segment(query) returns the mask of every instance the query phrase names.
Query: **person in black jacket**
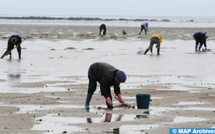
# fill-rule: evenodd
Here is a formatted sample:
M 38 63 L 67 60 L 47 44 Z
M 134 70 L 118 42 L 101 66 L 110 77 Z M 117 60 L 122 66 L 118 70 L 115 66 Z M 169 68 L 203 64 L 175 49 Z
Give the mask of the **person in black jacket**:
M 18 35 L 13 35 L 9 37 L 8 42 L 7 50 L 6 51 L 1 57 L 2 58 L 7 55 L 9 54 L 10 56 L 10 60 L 12 57 L 11 51 L 14 47 L 15 44 L 17 46 L 18 56 L 19 54 L 19 59 L 21 59 L 21 48 L 20 44 L 22 43 L 22 40 L 20 36 Z
M 100 87 L 101 95 L 105 97 L 107 107 L 110 109 L 112 109 L 113 108 L 111 92 L 110 87 L 112 86 L 114 87 L 114 91 L 120 103 L 123 104 L 124 102 L 124 100 L 122 98 L 119 85 L 121 84 L 119 83 L 125 82 L 127 77 L 126 78 L 126 74 L 122 71 L 117 69 L 111 65 L 107 63 L 100 62 L 96 62 L 91 65 L 88 71 L 88 75 L 89 81 L 88 89 L 85 106 L 85 109 L 89 109 L 89 104 L 93 94 L 95 91 L 97 86 L 97 82 L 101 83 L 100 84 Z
M 194 34 L 193 37 L 194 38 L 196 42 L 195 47 L 195 51 L 198 52 L 196 51 L 201 51 L 201 48 L 204 43 L 205 50 L 206 49 L 207 51 L 206 39 L 209 37 L 207 33 L 205 32 L 206 33 L 198 32 Z M 199 49 L 198 47 L 199 44 Z
M 106 25 L 105 24 L 101 24 L 99 28 L 100 30 L 99 29 L 99 34 L 100 36 L 102 31 L 104 36 L 105 34 L 106 36 Z

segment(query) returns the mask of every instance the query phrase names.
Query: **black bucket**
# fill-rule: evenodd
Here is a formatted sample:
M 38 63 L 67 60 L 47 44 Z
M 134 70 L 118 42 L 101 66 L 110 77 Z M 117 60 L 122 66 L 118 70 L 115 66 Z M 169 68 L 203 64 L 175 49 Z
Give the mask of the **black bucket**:
M 150 100 L 150 96 L 152 95 L 148 94 L 137 94 L 136 96 L 137 108 L 140 109 L 148 109 L 149 108 Z

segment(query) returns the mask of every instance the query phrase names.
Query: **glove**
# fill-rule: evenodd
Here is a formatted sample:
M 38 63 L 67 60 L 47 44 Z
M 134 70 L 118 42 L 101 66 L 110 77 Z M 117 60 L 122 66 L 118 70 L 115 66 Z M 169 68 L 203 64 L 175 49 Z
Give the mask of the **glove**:
M 107 96 L 106 101 L 106 103 L 111 107 L 113 107 L 112 101 L 109 96 L 108 98 Z
M 118 94 L 117 96 L 119 100 L 120 103 L 123 104 L 124 104 L 124 101 L 121 95 L 122 94 Z

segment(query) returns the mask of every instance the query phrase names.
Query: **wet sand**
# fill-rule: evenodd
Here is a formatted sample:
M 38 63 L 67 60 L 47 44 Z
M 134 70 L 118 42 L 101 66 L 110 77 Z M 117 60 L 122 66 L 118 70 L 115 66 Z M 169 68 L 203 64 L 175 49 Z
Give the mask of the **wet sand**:
M 160 134 L 169 133 L 169 128 L 179 127 L 194 128 L 215 128 L 215 110 L 215 85 L 214 81 L 215 75 L 213 60 L 214 59 L 215 43 L 214 27 L 210 28 L 206 27 L 190 28 L 176 27 L 151 27 L 149 30 L 149 35 L 138 35 L 139 27 L 121 27 L 109 26 L 107 36 L 103 37 L 98 36 L 98 30 L 97 26 L 62 25 L 58 24 L 47 25 L 43 24 L 28 24 L 24 23 L 6 24 L 1 24 L 2 29 L 0 35 L 1 54 L 6 50 L 7 36 L 13 33 L 17 33 L 26 38 L 22 45 L 22 59 L 17 61 L 18 57 L 16 50 L 12 52 L 13 56 L 12 60 L 8 60 L 8 56 L 0 60 L 0 116 L 0 133 L 48 133 L 79 133 L 112 133 L 119 128 L 119 132 L 123 134 L 130 133 L 139 133 Z M 88 67 L 94 62 L 107 62 L 126 72 L 128 78 L 126 83 L 121 84 L 122 94 L 127 104 L 131 105 L 131 107 L 124 107 L 115 99 L 113 101 L 115 108 L 111 110 L 106 109 L 104 98 L 100 95 L 99 88 L 93 96 L 90 107 L 90 111 L 85 111 L 84 106 L 88 82 L 87 75 Z M 148 55 L 136 54 L 140 47 L 144 50 L 147 48 L 149 43 L 148 38 L 152 33 L 160 33 L 164 36 L 164 40 L 161 46 L 161 55 L 157 57 L 155 47 L 153 53 L 146 53 Z M 191 34 L 198 31 L 207 31 L 210 37 L 207 43 L 211 52 L 194 52 L 194 41 Z M 146 93 L 151 94 L 151 100 L 149 109 L 137 109 L 136 99 L 135 96 L 139 93 Z M 127 35 L 122 35 L 122 30 L 126 30 Z

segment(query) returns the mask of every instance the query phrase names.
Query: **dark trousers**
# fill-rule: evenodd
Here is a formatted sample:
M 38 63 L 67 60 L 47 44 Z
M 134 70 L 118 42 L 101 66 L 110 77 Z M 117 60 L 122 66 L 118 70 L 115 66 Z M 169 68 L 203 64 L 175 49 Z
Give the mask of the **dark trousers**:
M 11 51 L 14 48 L 14 45 L 13 44 L 8 44 L 8 46 L 6 52 L 2 56 L 3 56 L 8 53 L 9 55 L 12 56 L 12 53 L 8 51 Z M 17 51 L 19 56 L 19 59 L 21 59 L 21 46 L 19 44 L 17 48 Z M 9 53 L 8 52 L 9 52 Z
M 157 46 L 157 55 L 161 54 L 160 53 L 160 42 L 159 38 L 155 37 L 152 37 L 150 41 L 150 43 L 149 47 L 145 50 L 144 54 L 146 54 L 150 49 L 152 54 L 153 49 L 153 45 L 156 44 L 157 44 L 156 48 Z
M 95 79 L 89 78 L 88 91 L 88 93 L 94 94 L 95 91 L 97 86 L 97 81 Z M 105 97 L 105 98 L 109 97 L 112 98 L 111 93 L 111 92 L 110 88 L 106 89 L 101 89 L 100 87 L 101 91 L 101 95 Z
M 207 47 L 206 44 L 203 41 L 197 39 L 195 39 L 196 42 L 196 45 L 195 47 L 197 52 L 198 46 L 199 45 L 199 50 L 202 48 L 202 46 L 204 44 L 205 49 Z M 200 45 L 199 44 L 200 44 Z
M 143 30 L 145 31 L 145 35 L 147 35 L 147 28 L 144 27 L 146 26 L 141 26 L 141 31 L 140 29 L 139 36 Z

